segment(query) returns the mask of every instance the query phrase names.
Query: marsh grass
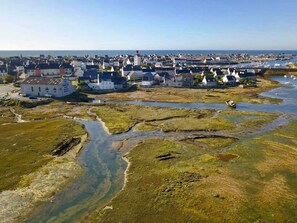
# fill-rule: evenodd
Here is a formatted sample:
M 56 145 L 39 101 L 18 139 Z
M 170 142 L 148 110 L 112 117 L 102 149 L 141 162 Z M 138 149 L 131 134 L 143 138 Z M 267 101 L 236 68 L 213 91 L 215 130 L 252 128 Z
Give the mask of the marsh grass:
M 297 161 L 297 120 L 293 120 L 288 125 L 255 137 L 237 141 L 213 139 L 200 139 L 193 142 L 181 142 L 174 139 L 149 139 L 144 141 L 137 146 L 127 155 L 131 163 L 126 188 L 109 204 L 114 208 L 109 210 L 98 210 L 91 215 L 88 222 L 206 222 L 295 222 L 297 218 Z M 170 156 L 175 158 L 161 160 L 157 157 Z M 227 147 L 227 151 L 221 151 L 217 148 Z M 213 153 L 214 149 L 218 149 L 217 153 Z M 238 117 L 233 120 L 238 122 Z
M 71 137 L 85 134 L 85 131 L 82 125 L 74 121 L 58 118 L 60 119 L 54 119 L 43 121 L 38 121 L 14 124 L 0 125 L 0 139 L 1 145 L 0 149 L 1 153 L 0 162 L 0 191 L 11 189 L 15 189 L 18 185 L 22 176 L 33 172 L 47 163 L 54 158 L 50 154 L 53 149 L 60 143 Z
M 11 113 L 8 107 L 0 107 L 0 125 L 8 123 L 13 123 L 15 122 L 15 118 L 14 114 Z
M 113 104 L 109 104 L 104 106 L 99 106 L 92 109 L 92 112 L 96 113 L 102 120 L 106 125 L 111 133 L 115 134 L 128 131 L 133 126 L 140 122 L 148 122 L 165 121 L 172 118 L 183 117 L 183 118 L 191 116 L 196 117 L 197 119 L 210 116 L 213 112 L 210 110 L 202 110 L 180 109 L 163 108 L 155 107 L 150 107 L 133 105 Z M 145 127 L 141 126 L 140 129 L 146 128 L 146 130 L 151 127 Z

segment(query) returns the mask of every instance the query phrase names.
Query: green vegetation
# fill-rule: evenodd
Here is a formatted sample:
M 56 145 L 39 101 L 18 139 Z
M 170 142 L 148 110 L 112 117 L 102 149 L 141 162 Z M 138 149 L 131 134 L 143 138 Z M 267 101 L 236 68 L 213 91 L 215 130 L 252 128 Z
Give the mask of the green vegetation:
M 297 120 L 293 120 L 287 125 L 253 138 L 236 141 L 232 139 L 205 138 L 181 141 L 173 139 L 148 139 L 137 145 L 127 156 L 131 163 L 128 175 L 128 181 L 123 191 L 107 205 L 113 208 L 98 210 L 91 215 L 87 222 L 220 222 L 295 222 L 297 218 L 296 212 L 297 202 L 297 165 L 296 161 L 297 155 Z M 240 114 L 233 120 L 238 123 Z
M 3 81 L 3 82 L 7 84 L 8 83 L 12 83 L 14 81 L 15 77 L 11 75 L 8 74 L 4 76 Z
M 163 120 L 180 117 L 196 117 L 197 119 L 209 116 L 212 112 L 209 110 L 202 110 L 180 109 L 175 109 L 154 107 L 138 106 L 134 105 L 114 104 L 108 104 L 103 106 L 99 106 L 92 109 L 92 112 L 96 113 L 102 120 L 106 125 L 109 130 L 112 134 L 115 134 L 128 131 L 132 127 L 138 123 L 143 121 L 150 122 L 158 121 Z
M 107 104 L 101 106 L 93 107 L 91 111 L 98 115 L 106 125 L 108 129 L 112 134 L 116 134 L 128 131 L 128 130 L 134 126 L 136 131 L 149 131 L 156 130 L 166 132 L 204 131 L 232 131 L 236 133 L 244 132 L 254 130 L 272 121 L 280 115 L 276 114 L 255 112 L 250 112 L 231 110 L 222 111 L 218 113 L 213 110 L 181 109 L 177 109 L 131 105 L 123 104 Z
M 226 120 L 235 125 L 236 125 L 236 132 L 242 132 L 254 130 L 264 125 L 265 124 L 269 123 L 276 119 L 279 115 L 280 114 L 273 113 L 255 112 L 232 110 L 224 110 L 219 113 L 218 117 L 219 117 Z
M 4 107 L 0 107 L 0 125 L 3 124 L 7 123 L 11 123 L 15 122 L 15 117 L 13 113 L 9 110 L 10 109 L 6 107 L 2 108 Z
M 17 188 L 19 183 L 23 176 L 35 171 L 54 158 L 50 155 L 51 151 L 60 143 L 71 137 L 85 134 L 85 131 L 82 125 L 74 121 L 63 119 L 51 119 L 53 120 L 42 121 L 38 121 L 14 124 L 0 125 L 0 137 L 1 145 L 0 149 L 1 153 L 0 162 L 0 191 Z M 10 115 L 9 118 L 13 118 Z
M 264 76 L 268 77 L 271 76 L 278 76 L 282 75 L 280 76 L 287 75 L 297 75 L 297 69 L 294 67 L 290 68 L 292 69 L 269 69 L 264 72 Z

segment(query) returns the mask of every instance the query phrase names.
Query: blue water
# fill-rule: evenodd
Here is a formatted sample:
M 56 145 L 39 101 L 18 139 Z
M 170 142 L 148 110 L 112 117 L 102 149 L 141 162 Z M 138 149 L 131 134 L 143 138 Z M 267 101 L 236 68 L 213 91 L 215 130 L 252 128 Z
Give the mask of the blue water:
M 133 55 L 135 51 L 133 50 L 34 50 L 12 51 L 4 51 L 0 50 L 0 57 L 17 56 L 37 56 L 41 55 L 64 56 L 80 56 L 91 55 L 89 56 L 100 55 L 102 56 L 107 55 L 111 56 L 120 55 Z M 252 55 L 267 54 L 276 54 L 274 55 L 283 54 L 290 54 L 297 55 L 297 50 L 140 50 L 141 55 L 150 54 L 162 55 L 173 54 L 188 54 L 197 55 L 220 54 L 233 54 L 244 53 Z

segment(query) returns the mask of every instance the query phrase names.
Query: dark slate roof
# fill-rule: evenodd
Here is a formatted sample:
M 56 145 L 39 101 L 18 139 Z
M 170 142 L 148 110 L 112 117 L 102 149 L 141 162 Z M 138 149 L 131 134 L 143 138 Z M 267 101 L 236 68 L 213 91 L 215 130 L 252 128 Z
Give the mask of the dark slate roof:
M 99 65 L 86 65 L 86 68 L 87 70 L 94 69 L 98 70 L 99 69 Z
M 175 69 L 175 67 L 159 67 L 154 69 L 157 71 L 174 71 Z
M 237 75 L 239 75 L 239 77 L 244 78 L 254 77 L 255 76 L 254 73 L 246 72 L 241 72 Z
M 172 77 L 171 76 L 168 72 L 160 72 L 156 74 L 160 76 L 160 77 L 164 77 L 168 79 Z
M 78 77 L 78 82 L 85 81 L 90 81 L 90 77 L 86 77 L 82 76 L 84 77 Z
M 48 64 L 46 63 L 42 63 L 38 65 L 37 64 L 36 69 L 44 70 L 47 69 L 59 69 L 59 64 L 55 63 Z
M 207 82 L 216 82 L 215 78 L 213 77 L 205 77 Z
M 25 69 L 28 70 L 35 70 L 36 66 L 36 64 L 30 64 L 27 66 L 25 66 Z
M 151 68 L 146 68 L 142 69 L 142 72 L 146 73 L 149 72 L 155 72 L 155 69 Z
M 122 68 L 124 69 L 122 70 L 127 71 L 132 71 L 133 70 L 132 65 L 128 65 Z
M 64 80 L 61 78 L 54 78 L 38 77 L 33 76 L 26 78 L 22 83 L 22 84 L 37 85 L 57 85 L 62 84 L 60 83 Z
M 231 75 L 227 75 L 226 77 L 228 81 L 236 81 L 236 80 L 235 76 Z
M 215 73 L 218 75 L 223 75 L 223 71 L 222 73 L 221 69 L 217 69 L 213 70 L 217 72 Z
M 144 74 L 143 77 L 143 78 L 152 79 L 153 79 L 154 75 L 150 72 L 148 72 Z
M 191 73 L 199 73 L 203 71 L 203 68 L 199 67 L 193 67 L 195 68 L 191 68 L 189 69 L 193 72 Z
M 192 71 L 188 69 L 184 69 L 178 70 L 177 68 L 176 73 L 176 74 L 189 73 Z
M 126 78 L 122 77 L 115 77 L 114 76 L 113 81 L 115 85 L 121 84 L 124 84 L 126 82 Z
M 97 79 L 98 73 L 96 70 L 88 70 L 90 71 L 86 71 L 83 73 L 83 77 L 87 77 L 93 80 L 96 79 Z
M 60 66 L 60 68 L 69 69 L 73 69 L 73 67 L 69 64 L 71 63 L 62 63 Z
M 133 71 L 142 71 L 142 68 L 139 66 L 133 66 Z
M 101 72 L 100 71 L 99 76 L 100 81 L 104 80 L 105 81 L 112 80 L 113 82 L 113 78 L 117 77 L 121 77 L 120 76 L 118 72 Z

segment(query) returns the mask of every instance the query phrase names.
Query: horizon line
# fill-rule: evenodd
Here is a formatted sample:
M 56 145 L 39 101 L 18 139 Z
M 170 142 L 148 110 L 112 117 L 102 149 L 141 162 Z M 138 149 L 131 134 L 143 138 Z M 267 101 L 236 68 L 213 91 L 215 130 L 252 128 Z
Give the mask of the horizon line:
M 136 51 L 134 50 L 143 51 L 297 51 L 297 49 L 22 49 L 18 50 L 14 49 L 3 49 L 5 50 L 0 49 L 0 53 L 2 51 Z

